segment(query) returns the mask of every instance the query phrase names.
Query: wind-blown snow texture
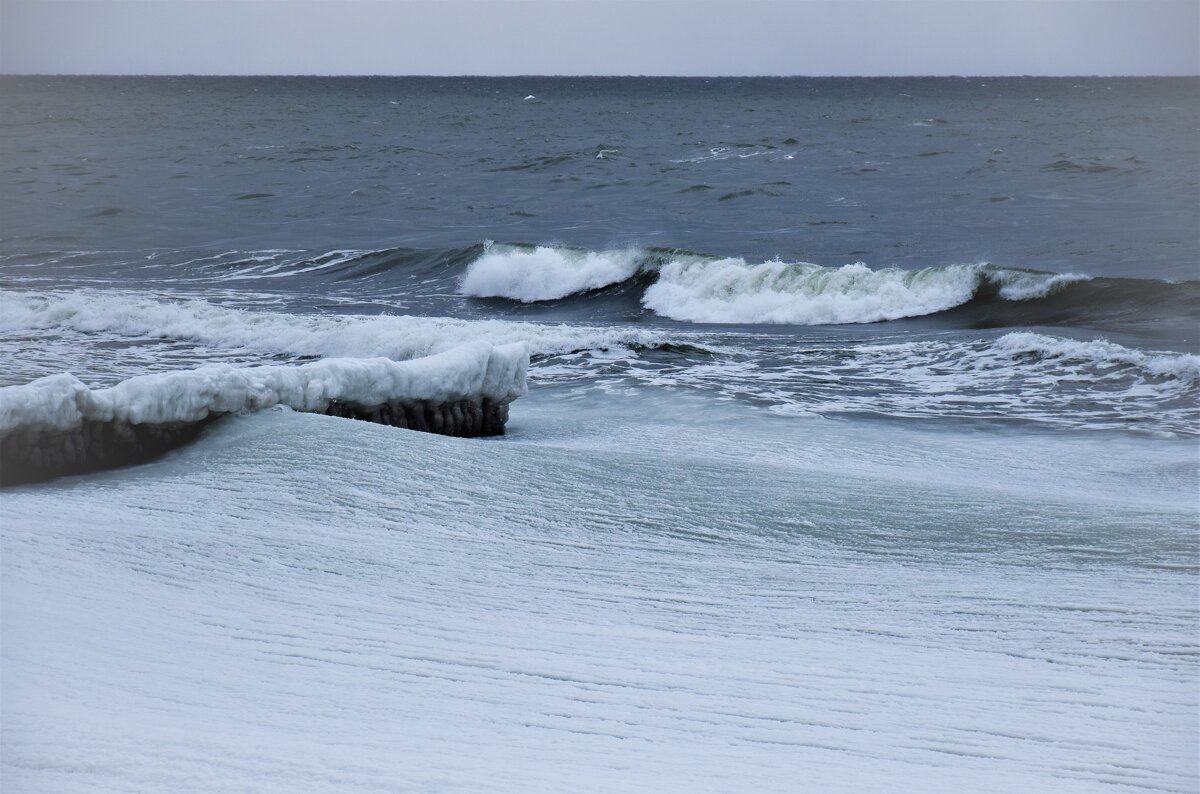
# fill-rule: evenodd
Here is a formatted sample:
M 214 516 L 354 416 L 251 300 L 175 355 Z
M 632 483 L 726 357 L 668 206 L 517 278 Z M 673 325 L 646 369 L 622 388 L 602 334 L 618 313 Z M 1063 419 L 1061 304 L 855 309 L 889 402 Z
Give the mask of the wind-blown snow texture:
M 161 464 L 4 496 L 4 788 L 22 792 L 230 790 L 251 791 L 830 791 L 884 790 L 911 784 L 930 792 L 1189 790 L 1196 773 L 1192 575 L 1191 449 L 1133 438 L 1114 440 L 1105 461 L 1085 438 L 1067 444 L 1028 434 L 1019 450 L 1001 440 L 894 432 L 882 457 L 876 433 L 785 419 L 758 429 L 701 400 L 675 401 L 690 423 L 632 421 L 625 407 L 562 406 L 534 394 L 503 445 L 465 441 L 310 415 L 268 412 L 236 419 Z

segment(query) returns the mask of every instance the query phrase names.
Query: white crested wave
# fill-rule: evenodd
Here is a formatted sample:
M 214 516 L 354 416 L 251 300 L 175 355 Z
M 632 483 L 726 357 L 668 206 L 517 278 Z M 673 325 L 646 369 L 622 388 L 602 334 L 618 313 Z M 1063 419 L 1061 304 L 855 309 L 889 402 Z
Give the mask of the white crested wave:
M 1102 339 L 1083 341 L 1028 332 L 1012 332 L 995 341 L 994 347 L 996 351 L 1011 358 L 1031 355 L 1043 360 L 1056 361 L 1062 364 L 1081 364 L 1102 369 L 1132 367 L 1154 377 L 1174 379 L 1185 384 L 1200 383 L 1200 355 L 1136 350 Z
M 621 282 L 633 276 L 639 269 L 642 253 L 636 249 L 605 251 L 588 251 L 542 246 L 530 249 L 507 246 L 489 246 L 485 253 L 470 265 L 462 280 L 460 290 L 462 294 L 475 297 L 503 297 L 528 303 L 556 299 Z
M 167 296 L 100 290 L 38 292 L 0 292 L 0 339 L 15 367 L 28 358 L 20 354 L 26 339 L 37 333 L 38 360 L 52 359 L 53 372 L 94 370 L 95 359 L 113 358 L 115 373 L 122 378 L 134 373 L 120 368 L 121 361 L 131 355 L 128 348 L 113 349 L 96 345 L 96 338 L 184 340 L 200 347 L 272 357 L 276 356 L 411 359 L 442 352 L 470 342 L 483 341 L 493 345 L 524 342 L 533 355 L 635 344 L 657 344 L 662 336 L 652 331 L 500 321 L 470 321 L 444 318 L 380 315 L 295 314 L 230 308 L 199 299 L 172 300 Z M 203 350 L 183 351 L 192 357 L 181 363 L 193 366 L 212 358 Z M 8 372 L 3 379 L 13 382 L 15 375 L 29 376 L 28 372 Z M 160 353 L 140 366 L 165 359 Z M 172 369 L 182 362 L 169 360 Z
M 445 402 L 484 397 L 504 403 L 526 393 L 527 350 L 521 342 L 497 347 L 477 341 L 437 355 L 401 362 L 383 358 L 333 358 L 296 366 L 236 367 L 221 363 L 192 370 L 136 376 L 109 388 L 92 390 L 71 374 L 58 374 L 27 384 L 0 388 L 0 433 L 27 427 L 67 429 L 87 420 L 136 424 L 198 421 L 212 414 L 242 412 L 282 405 L 301 411 L 322 411 L 335 399 L 373 406 L 401 400 Z
M 808 263 L 769 262 L 751 265 L 741 258 L 671 261 L 661 268 L 657 282 L 646 290 L 642 304 L 661 315 L 683 321 L 714 323 L 776 323 L 806 325 L 866 323 L 918 316 L 944 311 L 969 301 L 987 280 L 998 286 L 1001 299 L 1022 300 L 1045 296 L 1065 284 L 1089 278 L 1074 274 L 1059 275 L 992 269 L 984 265 L 958 265 L 911 270 L 892 268 L 873 270 L 861 263 L 832 268 Z
M 1018 301 L 1045 297 L 1065 285 L 1090 278 L 1080 274 L 1055 274 L 997 268 L 978 263 L 910 270 L 895 268 L 872 269 L 859 262 L 836 268 L 807 263 L 772 261 L 753 265 L 742 259 L 676 255 L 659 267 L 657 281 L 643 294 L 643 305 L 662 316 L 690 322 L 751 324 L 764 323 L 812 325 L 866 323 L 937 313 L 968 302 L 986 282 L 996 288 L 1000 299 Z M 477 297 L 502 297 L 527 303 L 557 299 L 626 281 L 647 266 L 648 253 L 636 249 L 592 251 L 544 246 L 532 248 L 489 245 L 485 253 L 469 266 L 460 284 L 461 294 Z
M 1018 270 L 996 269 L 982 269 L 982 278 L 999 286 L 999 296 L 1003 299 L 1013 301 L 1031 300 L 1048 296 L 1064 286 L 1074 283 L 1091 280 L 1089 276 L 1074 273 L 1062 274 L 1052 274 Z

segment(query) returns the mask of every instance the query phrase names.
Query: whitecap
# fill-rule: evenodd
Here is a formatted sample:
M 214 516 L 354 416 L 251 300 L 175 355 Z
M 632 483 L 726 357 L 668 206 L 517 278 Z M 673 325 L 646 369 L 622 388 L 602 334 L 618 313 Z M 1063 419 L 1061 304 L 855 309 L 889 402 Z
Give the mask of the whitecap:
M 504 297 L 527 303 L 561 298 L 577 293 L 600 288 L 626 280 L 638 272 L 643 255 L 637 248 L 615 251 L 588 251 L 542 246 L 530 249 L 507 246 L 493 246 L 470 265 L 461 283 L 461 294 L 477 297 Z
M 971 300 L 984 282 L 998 285 L 1001 299 L 1022 300 L 1043 297 L 1069 283 L 1089 278 L 1079 274 L 1051 274 L 993 268 L 979 264 L 906 270 L 895 268 L 873 270 L 861 262 L 834 268 L 808 263 L 767 262 L 753 265 L 738 257 L 715 260 L 676 260 L 660 268 L 658 281 L 646 290 L 642 304 L 659 314 L 677 320 L 711 323 L 775 323 L 809 325 L 867 323 L 925 315 L 947 310 Z

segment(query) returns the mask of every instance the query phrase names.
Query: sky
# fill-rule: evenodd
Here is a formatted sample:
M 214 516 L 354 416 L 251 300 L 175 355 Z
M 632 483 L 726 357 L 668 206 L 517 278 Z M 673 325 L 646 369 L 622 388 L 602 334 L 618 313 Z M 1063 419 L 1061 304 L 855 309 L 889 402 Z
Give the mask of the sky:
M 0 0 L 0 73 L 177 74 L 704 75 L 1049 75 L 1200 74 L 1200 0 L 490 0 Z

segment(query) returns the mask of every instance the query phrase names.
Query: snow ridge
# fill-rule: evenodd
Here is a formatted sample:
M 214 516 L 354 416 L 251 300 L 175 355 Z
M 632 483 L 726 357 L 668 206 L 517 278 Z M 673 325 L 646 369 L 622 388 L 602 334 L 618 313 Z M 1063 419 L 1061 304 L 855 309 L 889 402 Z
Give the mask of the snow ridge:
M 294 366 L 237 367 L 218 363 L 193 370 L 137 376 L 110 388 L 92 390 L 71 374 L 53 375 L 25 385 L 0 388 L 0 435 L 19 428 L 70 429 L 86 420 L 135 424 L 187 423 L 200 421 L 210 415 L 260 410 L 280 404 L 302 412 L 323 412 L 334 400 L 371 406 L 400 401 L 452 402 L 476 397 L 504 404 L 526 393 L 527 348 L 521 342 L 496 347 L 476 341 L 434 356 L 399 362 L 384 358 L 357 359 L 335 358 Z

